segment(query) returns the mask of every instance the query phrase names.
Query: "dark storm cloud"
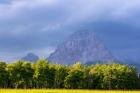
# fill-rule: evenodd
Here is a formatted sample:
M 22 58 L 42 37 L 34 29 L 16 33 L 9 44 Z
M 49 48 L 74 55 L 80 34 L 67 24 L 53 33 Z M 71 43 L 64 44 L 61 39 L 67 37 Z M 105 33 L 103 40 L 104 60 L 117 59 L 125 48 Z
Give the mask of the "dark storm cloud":
M 124 48 L 128 48 L 131 50 L 139 49 L 140 44 L 139 44 L 139 37 L 140 33 L 139 29 L 140 19 L 139 13 L 140 9 L 140 1 L 136 0 L 129 0 L 125 1 L 119 0 L 114 1 L 112 0 L 76 0 L 78 1 L 72 0 L 2 0 L 0 3 L 0 43 L 1 41 L 0 47 L 1 55 L 8 53 L 15 54 L 12 56 L 16 56 L 31 51 L 36 52 L 41 54 L 38 55 L 46 55 L 49 50 L 52 51 L 56 47 L 58 43 L 62 42 L 65 38 L 73 32 L 79 30 L 83 29 L 87 29 L 95 31 L 103 40 L 110 49 L 112 51 L 118 50 L 119 51 L 126 49 Z M 136 51 L 135 52 L 137 55 Z M 125 55 L 126 51 L 124 54 Z

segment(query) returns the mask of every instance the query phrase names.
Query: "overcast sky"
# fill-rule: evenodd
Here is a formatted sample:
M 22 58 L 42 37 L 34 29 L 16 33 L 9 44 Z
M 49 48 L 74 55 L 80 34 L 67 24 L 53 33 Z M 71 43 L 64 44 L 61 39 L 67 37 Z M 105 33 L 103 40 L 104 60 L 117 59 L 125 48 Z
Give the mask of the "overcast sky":
M 46 57 L 52 52 L 53 52 L 57 45 L 64 41 L 70 34 L 76 31 L 81 30 L 89 30 L 94 31 L 112 53 L 115 57 L 123 59 L 129 59 L 135 61 L 140 60 L 140 0 L 0 0 L 0 60 L 11 61 L 15 61 L 13 60 L 19 59 L 27 53 L 32 52 L 39 55 L 41 57 Z

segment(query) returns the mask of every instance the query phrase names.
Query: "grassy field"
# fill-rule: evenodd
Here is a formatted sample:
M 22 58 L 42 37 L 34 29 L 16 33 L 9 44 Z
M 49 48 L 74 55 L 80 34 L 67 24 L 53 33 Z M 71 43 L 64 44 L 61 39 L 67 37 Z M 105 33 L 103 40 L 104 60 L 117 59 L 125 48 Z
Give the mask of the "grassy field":
M 108 91 L 94 90 L 21 90 L 7 89 L 2 89 L 1 88 L 0 93 L 140 93 L 140 91 Z

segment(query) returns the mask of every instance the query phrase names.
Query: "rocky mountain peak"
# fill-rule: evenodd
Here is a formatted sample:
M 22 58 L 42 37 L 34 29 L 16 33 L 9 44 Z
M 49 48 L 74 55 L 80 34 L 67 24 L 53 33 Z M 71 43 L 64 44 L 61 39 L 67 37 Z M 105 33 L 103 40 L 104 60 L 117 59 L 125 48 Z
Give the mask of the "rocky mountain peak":
M 106 62 L 114 59 L 110 52 L 106 49 L 105 45 L 97 38 L 94 32 L 90 31 L 80 31 L 76 32 L 69 37 L 68 40 L 67 40 L 63 43 L 59 45 L 55 52 L 50 55 L 48 59 L 49 60 L 56 63 L 61 64 L 68 64 L 66 65 L 72 64 L 78 61 L 80 61 L 85 64 L 89 62 L 93 62 L 94 63 L 95 61 L 99 61 Z

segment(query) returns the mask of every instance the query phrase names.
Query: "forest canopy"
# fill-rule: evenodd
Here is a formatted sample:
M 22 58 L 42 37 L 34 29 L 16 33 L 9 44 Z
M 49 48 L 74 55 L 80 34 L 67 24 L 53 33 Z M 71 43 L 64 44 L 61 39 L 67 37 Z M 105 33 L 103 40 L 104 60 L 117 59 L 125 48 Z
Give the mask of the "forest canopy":
M 31 88 L 51 88 L 56 89 L 60 88 L 73 89 L 139 89 L 140 87 L 140 80 L 139 76 L 135 67 L 126 65 L 113 63 L 111 64 L 104 64 L 88 65 L 84 65 L 79 62 L 69 66 L 58 64 L 53 64 L 50 62 L 46 60 L 41 59 L 34 63 L 23 61 L 19 61 L 12 63 L 0 62 L 0 88 L 26 88 L 24 89 Z

